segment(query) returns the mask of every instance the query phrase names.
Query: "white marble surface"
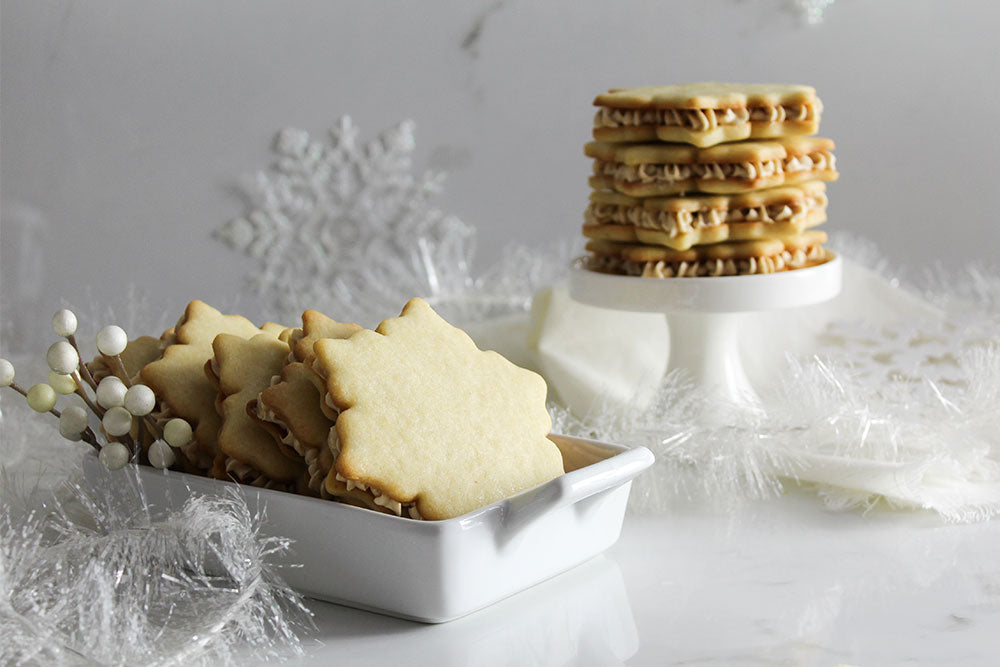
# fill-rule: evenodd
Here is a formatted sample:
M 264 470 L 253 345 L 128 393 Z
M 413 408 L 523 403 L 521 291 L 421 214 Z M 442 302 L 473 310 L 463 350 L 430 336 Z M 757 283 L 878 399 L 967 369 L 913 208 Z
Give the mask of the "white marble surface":
M 423 625 L 310 600 L 317 628 L 305 638 L 307 656 L 290 664 L 531 665 L 995 665 L 1000 644 L 1000 522 L 949 526 L 931 514 L 877 510 L 864 514 L 827 511 L 813 493 L 795 492 L 724 516 L 686 507 L 661 517 L 627 517 L 620 541 L 607 553 L 571 571 L 470 616 L 442 625 Z

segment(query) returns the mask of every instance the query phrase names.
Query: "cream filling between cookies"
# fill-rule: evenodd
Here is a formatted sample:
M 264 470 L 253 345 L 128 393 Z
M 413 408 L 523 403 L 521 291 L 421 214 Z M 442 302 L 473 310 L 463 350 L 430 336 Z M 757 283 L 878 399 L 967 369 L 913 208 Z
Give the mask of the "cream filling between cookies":
M 819 151 L 810 154 L 794 156 L 782 159 L 753 162 L 728 162 L 681 164 L 674 163 L 629 165 L 598 160 L 598 173 L 626 183 L 674 183 L 692 178 L 720 180 L 769 178 L 784 173 L 799 173 L 811 171 L 835 170 L 836 161 L 835 156 L 827 151 Z
M 383 507 L 398 516 L 403 516 L 403 510 L 406 510 L 408 517 L 419 520 L 422 518 L 417 509 L 415 503 L 402 503 L 385 494 L 376 487 L 361 482 L 348 479 L 337 473 L 335 473 L 336 480 L 344 483 L 348 491 L 356 489 L 363 491 L 372 496 L 372 501 L 377 505 Z
M 787 120 L 796 121 L 801 121 L 812 120 L 814 116 L 812 105 L 797 105 L 755 106 L 749 108 L 749 120 L 755 122 L 783 122 Z
M 786 173 L 796 173 L 815 170 L 818 171 L 835 170 L 836 160 L 834 155 L 827 151 L 820 151 L 804 155 L 794 156 L 784 159 L 783 168 Z
M 283 434 L 279 439 L 281 443 L 290 447 L 299 455 L 308 460 L 308 456 L 309 452 L 313 452 L 312 448 L 306 447 L 294 435 L 287 425 L 272 411 L 267 408 L 258 400 L 258 417 L 262 420 L 273 424 L 279 428 Z
M 756 162 L 726 163 L 698 163 L 691 166 L 696 178 L 703 179 L 723 180 L 730 179 L 746 179 L 751 180 L 759 178 L 768 178 L 782 174 L 783 170 L 782 160 L 767 160 Z
M 303 458 L 307 466 L 307 472 L 309 476 L 309 488 L 325 497 L 325 490 L 322 483 L 327 471 L 321 469 L 319 463 L 319 454 L 316 449 L 303 445 L 299 439 L 295 437 L 288 425 L 281 420 L 274 411 L 267 407 L 266 403 L 258 397 L 257 408 L 257 414 L 260 419 L 276 425 L 285 434 L 279 439 L 282 443 L 290 447 Z M 271 382 L 272 386 L 281 381 L 281 376 L 273 376 Z M 330 431 L 335 433 L 335 428 Z
M 766 205 L 728 209 L 712 209 L 672 211 L 650 209 L 642 206 L 626 206 L 593 202 L 588 207 L 585 216 L 587 222 L 593 224 L 620 224 L 665 231 L 672 237 L 698 229 L 731 223 L 752 222 L 797 222 L 814 211 L 826 207 L 827 198 L 824 192 L 789 204 Z
M 282 443 L 289 446 L 301 456 L 305 457 L 305 450 L 310 449 L 303 446 L 301 442 L 294 436 L 286 424 L 258 398 L 257 407 L 257 416 L 262 420 L 276 425 L 285 434 L 279 439 Z
M 732 125 L 746 123 L 750 117 L 747 108 L 722 109 L 625 109 L 602 107 L 595 116 L 595 127 L 622 127 L 648 125 L 688 127 L 695 130 L 707 130 L 722 125 Z
M 322 493 L 324 489 L 323 484 L 326 474 L 321 469 L 319 463 L 319 454 L 315 449 L 308 448 L 303 457 L 307 465 L 307 471 L 309 475 L 309 487 L 314 490 L 318 490 Z
M 665 182 L 670 183 L 689 180 L 692 176 L 692 170 L 691 165 L 673 163 L 628 165 L 622 163 L 608 162 L 597 160 L 599 173 L 619 181 L 648 183 Z
M 803 267 L 808 263 L 824 260 L 828 256 L 825 248 L 818 244 L 804 248 L 783 251 L 777 255 L 736 259 L 724 259 L 672 262 L 661 261 L 653 262 L 638 262 L 608 255 L 591 256 L 587 262 L 591 269 L 629 275 L 656 278 L 691 277 L 710 277 L 740 275 L 767 274 Z
M 225 469 L 228 474 L 234 477 L 241 483 L 256 487 L 270 489 L 285 490 L 289 487 L 287 485 L 270 479 L 254 468 L 238 460 L 231 457 L 227 457 L 225 463 Z
M 594 126 L 611 128 L 655 125 L 684 127 L 697 131 L 706 131 L 722 126 L 742 124 L 749 121 L 766 122 L 805 121 L 815 119 L 815 109 L 809 104 L 791 105 L 759 106 L 723 109 L 629 109 L 602 107 L 595 113 Z
M 672 183 L 692 178 L 717 180 L 766 178 L 779 175 L 783 172 L 783 163 L 779 159 L 755 162 L 709 163 L 695 163 L 688 165 L 675 163 L 628 165 L 621 163 L 598 161 L 598 171 L 603 175 L 611 177 L 618 181 L 629 183 Z

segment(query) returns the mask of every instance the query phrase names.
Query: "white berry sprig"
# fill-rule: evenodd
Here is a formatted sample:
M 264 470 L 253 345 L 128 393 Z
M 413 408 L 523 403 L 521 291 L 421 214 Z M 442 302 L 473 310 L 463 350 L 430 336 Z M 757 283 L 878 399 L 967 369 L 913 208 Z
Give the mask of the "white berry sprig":
M 124 382 L 128 383 L 127 373 L 120 355 L 127 348 L 128 340 L 126 332 L 121 328 L 115 325 L 109 325 L 102 328 L 97 335 L 96 342 L 98 350 L 110 367 L 115 375 L 121 378 Z
M 8 386 L 24 396 L 31 408 L 40 413 L 48 412 L 59 419 L 59 433 L 70 441 L 85 441 L 97 450 L 99 460 L 111 470 L 121 469 L 130 461 L 138 462 L 147 429 L 154 439 L 145 455 L 155 468 L 168 468 L 185 455 L 174 450 L 190 442 L 193 433 L 190 425 L 182 419 L 171 419 L 162 433 L 151 415 L 158 401 L 152 389 L 145 385 L 131 382 L 121 356 L 128 344 L 127 333 L 118 326 L 110 325 L 101 329 L 96 336 L 96 347 L 113 375 L 96 382 L 86 363 L 82 363 L 80 350 L 75 337 L 78 322 L 74 312 L 63 309 L 52 317 L 52 327 L 55 333 L 65 339 L 52 344 L 47 350 L 46 359 L 50 369 L 48 382 L 36 384 L 26 391 L 14 381 L 15 369 L 7 359 L 0 359 L 0 387 Z M 77 394 L 101 423 L 107 442 L 102 444 L 90 426 L 87 411 L 79 406 L 70 406 L 61 412 L 55 408 L 59 394 Z M 133 426 L 137 429 L 136 438 L 132 437 Z
M 64 438 L 76 441 L 83 440 L 100 452 L 101 448 L 93 431 L 89 428 L 88 421 L 85 411 L 77 406 L 72 406 L 61 412 L 55 409 L 58 396 L 56 390 L 48 384 L 44 383 L 35 384 L 30 389 L 25 390 L 15 382 L 15 369 L 12 363 L 6 359 L 0 359 L 0 387 L 9 387 L 25 397 L 30 408 L 40 413 L 48 412 L 59 419 L 59 429 Z
M 79 349 L 75 337 L 78 325 L 77 319 L 74 313 L 67 309 L 62 309 L 54 314 L 51 325 L 54 331 L 57 335 L 66 338 L 67 342 L 72 346 L 77 353 L 78 360 L 79 358 Z M 80 370 L 82 377 L 92 389 L 96 389 L 96 383 L 85 364 L 79 364 Z
M 52 327 L 56 334 L 67 339 L 52 344 L 47 351 L 46 359 L 52 372 L 58 375 L 67 375 L 74 381 L 75 387 L 74 392 L 81 397 L 88 406 L 99 418 L 103 416 L 103 411 L 93 403 L 83 388 L 84 382 L 96 391 L 96 384 L 86 365 L 81 360 L 78 346 L 74 335 L 77 329 L 77 318 L 72 311 L 64 309 L 57 312 L 52 318 Z
M 132 456 L 137 450 L 137 446 L 130 438 L 130 427 L 123 432 L 109 431 L 105 423 L 108 408 L 113 406 L 114 402 L 109 402 L 107 388 L 111 385 L 98 384 L 95 391 L 96 404 L 84 389 L 81 369 L 85 369 L 86 365 L 81 362 L 80 354 L 77 346 L 65 340 L 53 343 L 47 350 L 46 359 L 52 373 L 72 378 L 76 387 L 75 393 L 79 395 L 91 410 L 101 421 L 107 435 L 112 438 L 119 438 Z M 61 313 L 67 313 L 75 324 L 75 315 L 70 311 L 60 311 L 54 318 L 54 323 Z M 93 379 L 92 375 L 87 383 L 92 386 Z M 61 328 L 52 327 L 58 332 Z M 70 326 L 60 330 L 69 330 Z

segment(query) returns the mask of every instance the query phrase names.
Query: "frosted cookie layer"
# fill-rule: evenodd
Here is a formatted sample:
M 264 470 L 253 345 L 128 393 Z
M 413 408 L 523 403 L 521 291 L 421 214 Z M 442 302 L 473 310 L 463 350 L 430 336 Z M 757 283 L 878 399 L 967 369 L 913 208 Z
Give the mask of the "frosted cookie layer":
M 832 152 L 835 147 L 833 140 L 817 137 L 795 137 L 766 141 L 752 141 L 720 145 L 702 149 L 678 144 L 616 144 L 601 142 L 590 142 L 585 146 L 584 153 L 594 159 L 594 175 L 590 181 L 592 188 L 614 190 L 634 197 L 662 196 L 695 192 L 727 194 L 752 191 L 810 180 L 833 181 L 838 177 L 835 157 Z
M 681 142 L 703 147 L 746 139 L 809 135 L 818 132 L 822 104 L 812 87 L 780 84 L 745 84 L 706 82 L 678 85 L 612 89 L 596 97 L 593 104 L 599 107 L 594 120 L 594 138 L 600 141 L 624 142 L 653 141 Z

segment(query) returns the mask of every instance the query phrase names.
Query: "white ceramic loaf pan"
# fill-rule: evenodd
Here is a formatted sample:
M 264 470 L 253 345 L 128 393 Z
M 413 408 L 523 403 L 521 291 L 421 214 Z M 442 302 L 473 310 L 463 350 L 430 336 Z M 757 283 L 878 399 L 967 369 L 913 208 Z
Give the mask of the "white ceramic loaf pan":
M 320 499 L 246 486 L 236 486 L 252 512 L 263 511 L 266 518 L 261 534 L 293 539 L 292 548 L 277 560 L 282 577 L 293 587 L 310 597 L 424 622 L 444 622 L 473 612 L 569 569 L 604 551 L 619 538 L 632 479 L 654 462 L 649 449 L 626 447 L 559 435 L 551 436 L 562 451 L 567 473 L 544 484 L 462 516 L 444 521 L 416 521 Z M 180 508 L 191 493 L 219 494 L 235 487 L 232 483 L 141 466 L 140 475 L 153 515 L 167 508 Z M 94 456 L 86 457 L 86 474 L 93 482 L 108 474 Z

